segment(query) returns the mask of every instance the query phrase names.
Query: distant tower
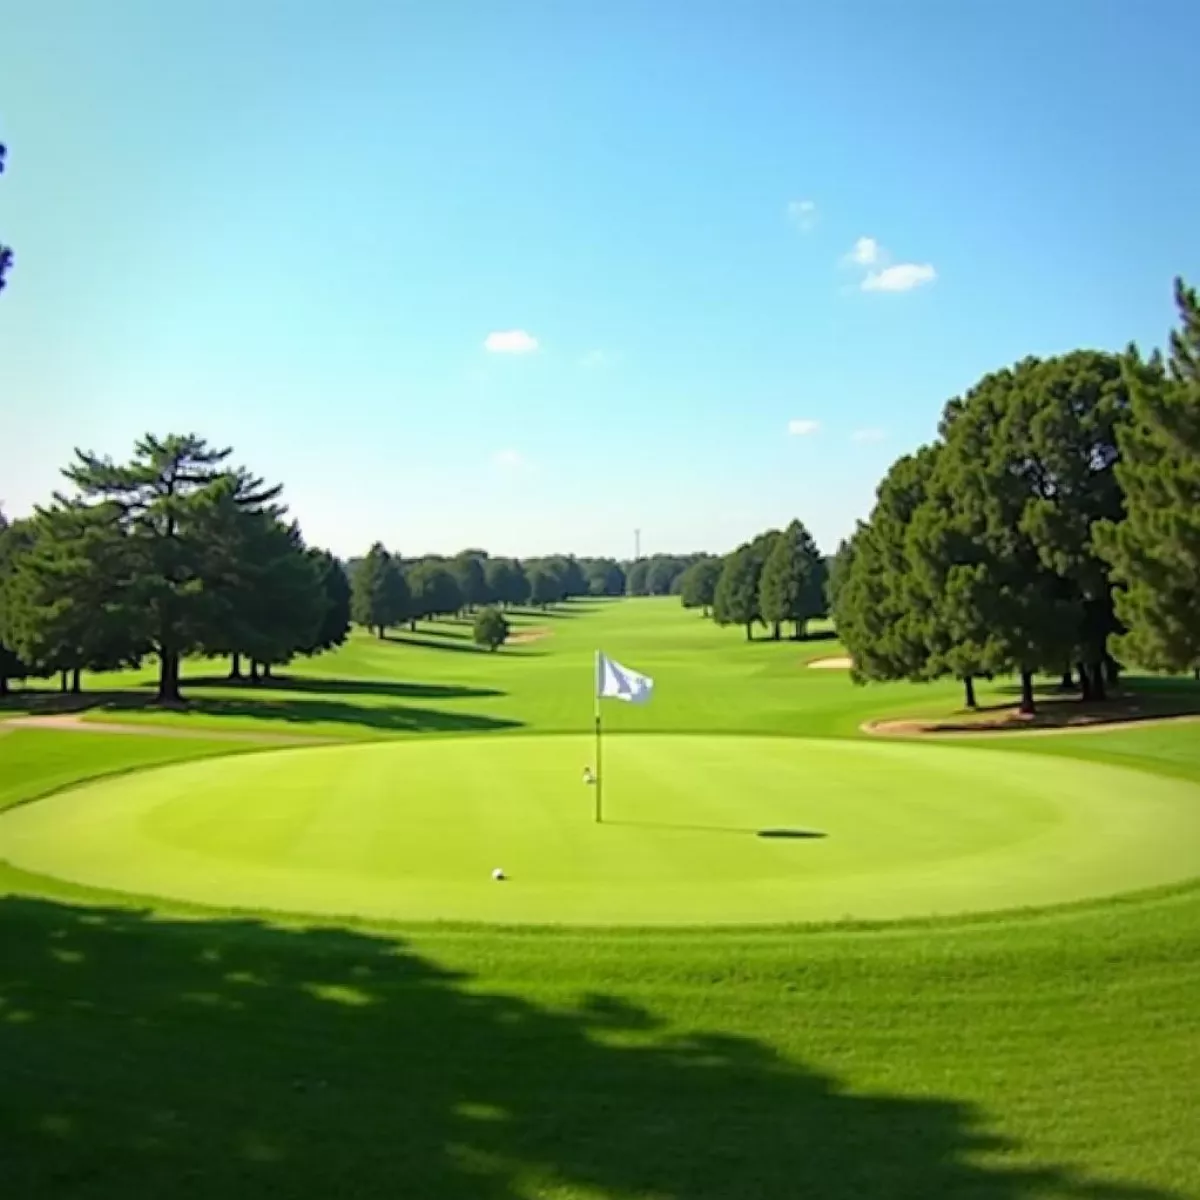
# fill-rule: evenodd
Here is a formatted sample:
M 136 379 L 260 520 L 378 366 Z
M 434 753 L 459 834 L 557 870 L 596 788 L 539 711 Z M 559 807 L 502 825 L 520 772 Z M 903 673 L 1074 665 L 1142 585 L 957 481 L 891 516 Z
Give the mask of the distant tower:
M 635 550 L 634 561 L 639 561 L 641 556 L 640 547 L 640 541 L 641 529 L 634 529 L 635 543 Z

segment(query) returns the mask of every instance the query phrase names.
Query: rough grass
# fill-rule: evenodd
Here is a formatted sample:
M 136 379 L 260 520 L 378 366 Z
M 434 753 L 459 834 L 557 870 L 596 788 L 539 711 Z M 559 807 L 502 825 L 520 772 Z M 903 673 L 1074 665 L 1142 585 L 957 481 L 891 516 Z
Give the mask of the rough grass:
M 1200 1196 L 1196 1078 L 1200 1078 L 1200 891 L 1191 888 L 1013 918 L 834 931 L 565 933 L 456 929 L 336 928 L 113 902 L 12 873 L 0 874 L 0 1128 L 6 1197 L 474 1197 L 664 1198 L 849 1197 L 1100 1198 L 1122 1200 Z M 357 640 L 341 654 L 307 665 L 306 676 L 490 688 L 504 695 L 421 699 L 416 706 L 518 721 L 527 730 L 579 729 L 591 703 L 575 679 L 595 640 L 624 662 L 678 682 L 638 716 L 675 729 L 850 735 L 866 717 L 954 710 L 954 688 L 855 690 L 838 672 L 796 671 L 797 656 L 829 646 L 747 646 L 666 605 L 628 605 L 560 619 L 537 657 L 474 656 Z M 7 805 L 86 776 L 231 750 L 230 744 L 21 730 L 0 734 L 0 789 Z M 1100 735 L 1012 739 L 1026 753 L 1095 759 L 1200 781 L 1200 741 L 1193 728 L 1146 727 Z M 202 725 L 253 721 L 248 713 L 146 717 Z M 412 698 L 351 693 L 346 704 L 405 708 Z M 336 719 L 328 725 L 358 736 L 413 732 Z

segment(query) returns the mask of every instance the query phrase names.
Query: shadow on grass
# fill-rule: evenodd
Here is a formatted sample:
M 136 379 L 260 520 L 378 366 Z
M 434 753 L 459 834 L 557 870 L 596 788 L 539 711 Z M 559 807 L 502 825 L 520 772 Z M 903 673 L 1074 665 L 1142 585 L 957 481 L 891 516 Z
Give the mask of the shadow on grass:
M 634 819 L 612 819 L 606 818 L 603 823 L 612 826 L 670 831 L 730 834 L 745 837 L 754 836 L 759 838 L 774 839 L 817 840 L 827 837 L 825 833 L 813 830 L 786 828 L 761 828 L 753 826 L 731 826 L 662 821 L 645 821 Z
M 404 633 L 386 634 L 382 640 L 389 643 L 439 651 L 472 654 L 494 654 L 486 648 L 476 645 L 473 641 L 459 640 L 457 635 L 451 634 L 441 636 L 432 632 Z M 523 648 L 508 650 L 509 656 L 540 657 L 543 652 L 529 650 Z
M 499 697 L 505 694 L 497 689 L 458 685 L 425 684 L 401 681 L 362 680 L 273 674 L 270 678 L 255 683 L 248 679 L 236 679 L 215 675 L 183 679 L 183 688 L 222 688 L 244 690 L 251 695 L 266 695 L 272 692 L 290 692 L 315 695 L 380 696 L 432 700 L 444 700 Z M 154 688 L 154 683 L 145 683 L 143 688 Z
M 1165 1192 L 1086 1175 L 1067 1164 L 1006 1165 L 995 1159 L 1019 1145 L 988 1131 L 985 1112 L 960 1099 L 851 1091 L 836 1077 L 782 1056 L 770 1044 L 701 1027 L 670 1027 L 658 1013 L 620 995 L 588 994 L 547 1007 L 517 994 L 488 991 L 477 978 L 417 955 L 401 941 L 329 928 L 291 929 L 248 920 L 173 921 L 125 910 L 87 909 L 12 897 L 0 901 L 0 1055 L 9 1084 L 3 1112 L 5 1193 L 17 1197 L 53 1196 L 206 1198 L 371 1196 L 450 1200 L 516 1200 L 537 1195 L 650 1196 L 708 1200 L 791 1197 L 1016 1200 L 1051 1194 L 1109 1200 L 1169 1200 Z
M 75 696 L 50 693 L 20 693 L 4 711 L 34 715 L 105 713 L 117 718 L 126 713 L 170 711 L 176 718 L 171 725 L 186 729 L 188 716 L 246 718 L 294 726 L 308 726 L 321 723 L 349 725 L 394 733 L 482 733 L 523 727 L 524 721 L 408 705 L 360 705 L 334 699 L 291 699 L 278 692 L 245 686 L 245 696 L 206 696 L 188 692 L 188 687 L 205 686 L 197 680 L 184 683 L 185 703 L 167 710 L 157 707 L 153 696 L 138 691 L 92 692 Z

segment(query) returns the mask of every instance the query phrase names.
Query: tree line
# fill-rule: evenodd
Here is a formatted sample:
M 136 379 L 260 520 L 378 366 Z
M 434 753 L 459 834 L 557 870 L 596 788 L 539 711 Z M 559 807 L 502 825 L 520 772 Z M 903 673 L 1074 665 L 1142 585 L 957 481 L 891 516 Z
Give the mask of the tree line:
M 618 562 L 608 559 L 583 559 L 560 555 L 522 560 L 491 556 L 485 551 L 471 548 L 451 557 L 432 555 L 410 560 L 376 542 L 364 557 L 347 563 L 352 585 L 352 613 L 354 621 L 383 637 L 389 628 L 465 613 L 469 614 L 487 607 L 503 609 L 529 605 L 543 609 L 571 599 L 586 596 L 619 596 L 625 592 L 625 572 Z M 493 621 L 488 628 L 500 628 Z
M 82 671 L 134 666 L 152 654 L 159 662 L 158 699 L 166 704 L 180 701 L 180 661 L 193 654 L 230 656 L 232 678 L 258 678 L 298 654 L 314 654 L 344 642 L 350 626 L 350 585 L 344 570 L 332 553 L 308 546 L 278 498 L 282 490 L 229 463 L 230 450 L 213 448 L 196 436 L 145 437 L 126 464 L 79 450 L 63 474 L 74 487 L 71 496 L 60 493 L 26 520 L 9 522 L 0 515 L 0 694 L 12 678 L 60 674 L 64 690 L 80 691 Z
M 216 449 L 197 436 L 145 436 L 125 464 L 81 450 L 62 474 L 72 487 L 22 520 L 9 522 L 0 511 L 0 696 L 7 692 L 10 679 L 60 677 L 62 690 L 80 692 L 83 673 L 132 667 L 153 655 L 159 663 L 158 700 L 167 704 L 180 702 L 180 662 L 190 655 L 229 657 L 229 678 L 258 681 L 298 655 L 312 655 L 344 643 L 354 621 L 382 636 L 387 629 L 461 613 L 476 614 L 473 630 L 477 644 L 493 651 L 506 640 L 510 626 L 499 610 L 527 604 L 544 608 L 581 595 L 618 596 L 627 588 L 624 568 L 614 560 L 552 556 L 519 561 L 469 549 L 455 556 L 405 559 L 376 543 L 364 557 L 343 565 L 331 552 L 308 546 L 280 500 L 281 489 L 232 464 L 230 449 Z
M 970 391 L 945 405 L 935 442 L 897 460 L 879 486 L 871 515 L 837 551 L 831 577 L 832 614 L 859 681 L 956 677 L 963 682 L 967 706 L 975 706 L 974 679 L 1018 673 L 1023 712 L 1035 711 L 1034 677 L 1051 672 L 1086 699 L 1104 699 L 1125 662 L 1161 672 L 1200 672 L 1200 314 L 1195 290 L 1175 280 L 1179 325 L 1170 337 L 1168 352 L 1143 356 L 1134 344 L 1121 354 L 1082 350 L 1047 359 L 1029 358 L 983 377 Z
M 752 640 L 755 624 L 770 628 L 774 639 L 779 640 L 784 623 L 792 624 L 795 638 L 806 637 L 808 622 L 826 615 L 827 564 L 810 533 L 798 519 L 782 530 L 768 530 L 724 556 L 698 556 L 681 575 L 678 588 L 684 607 L 701 609 L 704 616 L 712 616 L 719 625 L 743 626 L 747 640 Z

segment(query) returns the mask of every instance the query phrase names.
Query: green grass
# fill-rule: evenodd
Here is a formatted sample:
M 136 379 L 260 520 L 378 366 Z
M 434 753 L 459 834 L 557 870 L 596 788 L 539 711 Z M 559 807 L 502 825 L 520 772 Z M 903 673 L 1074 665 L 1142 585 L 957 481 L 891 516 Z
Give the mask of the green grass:
M 575 736 L 467 739 L 279 750 L 246 758 L 203 760 L 74 789 L 0 818 L 0 856 L 18 867 L 83 884 L 229 907 L 406 919 L 601 924 L 754 923 L 923 916 L 1077 900 L 1181 881 L 1200 875 L 1200 789 L 1193 783 L 1088 763 L 900 742 L 669 735 L 609 737 L 604 769 L 605 820 L 593 820 L 594 790 L 581 784 L 580 765 L 592 756 L 591 740 Z M 499 887 L 490 878 L 495 865 L 510 877 Z
M 6 1197 L 1200 1197 L 1200 891 L 1192 885 L 1022 915 L 856 929 L 527 931 L 483 926 L 440 928 L 267 920 L 176 904 L 130 903 L 0 867 L 0 1144 Z M 386 726 L 342 711 L 255 721 L 250 708 L 145 720 L 218 729 L 230 725 L 359 736 L 432 736 L 363 754 L 516 745 L 525 735 L 586 730 L 590 705 L 587 659 L 595 645 L 657 676 L 660 695 L 650 709 L 613 709 L 609 724 L 624 731 L 852 736 L 867 717 L 953 711 L 957 689 L 855 689 L 837 672 L 806 671 L 802 657 L 836 652 L 836 645 L 743 645 L 671 604 L 605 606 L 543 622 L 556 629 L 518 654 L 476 655 L 357 639 L 339 654 L 296 669 L 306 678 L 491 690 L 501 695 L 412 696 L 338 690 L 337 703 L 389 712 Z M 964 762 L 987 747 L 988 776 L 1022 782 L 1031 763 L 1080 774 L 1104 799 L 1136 813 L 1143 792 L 1112 795 L 1093 762 L 1200 784 L 1200 737 L 1195 726 L 1132 728 L 1115 733 L 988 740 L 935 748 Z M 23 730 L 0 733 L 0 806 L 15 804 L 77 779 L 245 748 L 208 741 Z M 410 708 L 514 722 L 509 730 L 456 744 L 437 723 L 401 719 Z M 254 751 L 233 765 L 250 770 L 280 754 L 328 756 L 329 750 Z M 295 705 L 329 702 L 330 694 L 285 693 Z

